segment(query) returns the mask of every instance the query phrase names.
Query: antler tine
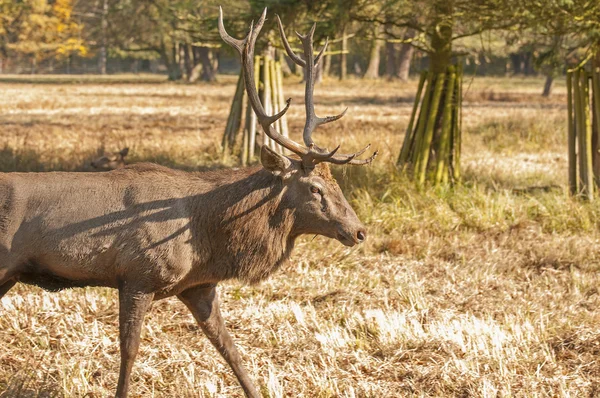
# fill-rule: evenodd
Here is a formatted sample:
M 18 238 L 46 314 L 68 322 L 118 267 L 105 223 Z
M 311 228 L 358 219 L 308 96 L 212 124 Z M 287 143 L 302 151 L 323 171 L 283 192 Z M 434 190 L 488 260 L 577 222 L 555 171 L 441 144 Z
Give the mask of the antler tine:
M 369 158 L 365 159 L 354 159 L 347 163 L 349 164 L 356 165 L 364 165 L 372 163 L 372 162 L 378 155 L 379 151 L 377 149 Z M 370 146 L 370 143 L 363 151 Z
M 290 45 L 285 34 L 283 26 L 280 17 L 276 13 L 276 17 L 280 34 L 282 39 L 283 44 L 289 57 L 291 58 L 293 62 L 300 66 L 304 68 L 306 64 L 304 60 L 297 55 L 293 50 Z
M 378 151 L 375 151 L 369 158 L 365 159 L 355 159 L 363 154 L 366 150 L 370 148 L 371 144 L 369 144 L 361 150 L 355 153 L 351 154 L 342 154 L 334 156 L 340 146 L 336 147 L 337 148 L 333 151 L 327 154 L 311 151 L 305 156 L 312 158 L 308 161 L 314 164 L 323 162 L 327 162 L 340 165 L 347 164 L 358 165 L 362 165 L 369 164 L 375 159 L 378 154 Z
M 219 32 L 223 40 L 232 46 L 239 52 L 241 59 L 244 80 L 249 101 L 265 134 L 276 142 L 292 152 L 302 156 L 307 154 L 308 150 L 301 145 L 277 132 L 272 124 L 280 118 L 286 113 L 290 106 L 291 98 L 287 100 L 286 106 L 278 113 L 274 115 L 268 115 L 265 110 L 260 100 L 256 86 L 254 76 L 254 49 L 257 37 L 265 21 L 267 9 L 265 8 L 261 16 L 256 25 L 251 24 L 249 32 L 244 40 L 235 39 L 228 35 L 224 28 L 222 10 L 219 6 Z
M 248 38 L 247 37 L 243 40 L 236 39 L 232 37 L 226 32 L 223 21 L 223 15 L 221 6 L 219 6 L 218 30 L 221 37 L 226 43 L 233 47 L 241 54 L 244 46 Z
M 318 55 L 316 59 L 314 58 L 313 39 L 316 24 L 313 24 L 309 33 L 305 35 L 297 34 L 302 43 L 306 62 L 305 69 L 305 79 L 306 81 L 305 96 L 306 120 L 303 132 L 303 138 L 306 146 L 310 147 L 314 146 L 319 149 L 312 139 L 312 132 L 320 125 L 335 121 L 344 116 L 346 110 L 340 114 L 333 116 L 329 116 L 321 118 L 316 115 L 314 108 L 314 89 L 315 69 L 327 45 L 327 41 L 323 48 Z
M 258 36 L 263 26 L 266 19 L 267 9 L 266 6 L 261 16 L 255 26 L 253 20 L 251 23 L 250 30 L 249 35 L 248 33 L 249 38 L 247 50 L 249 50 L 252 55 L 254 52 L 254 47 Z
M 353 154 L 349 156 L 349 158 L 342 160 L 341 160 L 337 158 L 329 160 L 327 160 L 328 162 L 336 164 L 341 164 L 362 165 L 366 165 L 372 163 L 372 162 L 377 156 L 379 151 L 375 151 L 369 158 L 365 159 L 355 159 L 355 157 L 359 155 Z

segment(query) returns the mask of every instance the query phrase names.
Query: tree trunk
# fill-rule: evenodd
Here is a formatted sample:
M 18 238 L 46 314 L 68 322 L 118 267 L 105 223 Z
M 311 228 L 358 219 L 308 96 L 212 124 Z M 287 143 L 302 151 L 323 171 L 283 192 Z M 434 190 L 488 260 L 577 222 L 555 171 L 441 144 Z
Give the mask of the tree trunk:
M 436 20 L 432 27 L 432 35 L 431 42 L 432 52 L 430 56 L 431 60 L 431 70 L 434 74 L 445 73 L 451 61 L 452 45 L 452 26 L 450 22 L 452 17 L 452 2 L 448 0 L 438 0 L 435 6 Z
M 177 51 L 178 49 L 176 44 L 169 46 L 163 41 L 161 44 L 160 52 L 160 56 L 167 68 L 168 76 L 169 80 L 173 81 L 181 79 L 181 71 L 179 67 L 179 63 L 177 61 Z
M 535 75 L 535 72 L 533 59 L 533 55 L 531 51 L 527 51 L 523 56 L 523 61 L 522 66 L 524 75 L 526 76 L 530 76 Z
M 103 5 L 101 17 L 101 46 L 99 54 L 99 70 L 100 74 L 105 75 L 107 72 L 107 31 L 108 23 L 107 19 L 108 9 L 108 0 L 103 0 Z
M 185 55 L 185 44 L 183 43 L 178 43 L 176 46 L 177 49 L 176 58 L 179 68 L 181 74 L 181 78 L 186 79 L 187 79 L 188 75 L 186 74 Z
M 553 84 L 554 78 L 553 74 L 551 72 L 547 74 L 543 90 L 542 96 L 545 97 L 549 97 L 551 93 Z
M 596 187 L 600 189 L 600 72 L 598 69 L 600 66 L 600 51 L 597 51 L 595 57 L 592 61 L 592 84 L 591 88 L 592 100 L 592 120 L 593 124 L 592 139 L 592 145 L 594 177 L 596 183 Z
M 409 77 L 410 68 L 413 54 L 414 52 L 414 48 L 411 43 L 406 43 L 402 43 L 398 56 L 398 62 L 397 77 L 402 81 L 407 81 Z M 408 28 L 403 37 L 403 41 L 411 40 L 415 35 L 415 30 Z
M 348 41 L 346 33 L 346 29 L 345 26 L 342 32 L 342 49 L 340 67 L 340 80 L 346 80 L 347 76 L 347 48 L 348 44 L 347 41 Z
M 315 80 L 314 78 L 315 84 L 321 83 L 323 78 L 323 65 L 320 61 L 315 70 Z
M 219 66 L 219 59 L 217 55 L 219 55 L 214 50 L 210 50 L 209 53 L 209 57 L 211 61 L 212 71 L 215 76 L 218 74 Z
M 323 63 L 323 69 L 322 73 L 324 77 L 328 77 L 330 75 L 331 63 L 331 55 L 323 55 L 324 58 Z
M 363 77 L 367 79 L 377 79 L 379 76 L 379 70 L 381 57 L 381 53 L 382 41 L 378 39 L 381 30 L 381 26 L 379 24 L 375 24 L 373 31 L 373 40 L 372 40 L 369 58 L 369 63 L 366 71 Z
M 153 73 L 158 73 L 159 65 L 159 61 L 156 59 L 151 59 L 150 62 L 150 72 Z
M 396 47 L 395 43 L 386 41 L 385 48 L 385 57 L 386 61 L 385 74 L 386 78 L 389 80 L 393 79 L 396 75 Z M 388 39 L 393 38 L 390 32 L 392 28 L 391 24 L 386 24 L 385 27 L 386 37 L 387 35 Z
M 216 74 L 213 68 L 213 61 L 211 58 L 211 54 L 212 50 L 207 47 L 198 47 L 198 52 L 200 60 L 202 64 L 202 73 L 201 78 L 203 81 L 212 82 L 216 81 Z
M 396 52 L 395 43 L 386 42 L 385 48 L 386 60 L 386 65 L 385 76 L 390 80 L 394 78 L 396 74 Z
M 184 43 L 183 45 L 182 43 L 184 56 L 185 79 L 189 81 L 190 81 L 191 78 L 194 65 L 193 62 L 193 56 L 192 52 L 193 50 L 191 45 L 187 43 Z
M 193 65 L 194 65 L 188 78 L 188 82 L 192 83 L 198 81 L 200 78 L 202 70 L 202 65 L 200 61 L 200 55 L 199 57 L 198 47 L 192 45 L 191 48 L 192 61 Z

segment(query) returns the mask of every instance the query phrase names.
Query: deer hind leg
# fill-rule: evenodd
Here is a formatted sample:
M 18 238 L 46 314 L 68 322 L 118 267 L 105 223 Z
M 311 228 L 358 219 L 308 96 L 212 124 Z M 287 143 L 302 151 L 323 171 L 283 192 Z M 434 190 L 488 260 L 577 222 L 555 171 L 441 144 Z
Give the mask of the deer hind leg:
M 205 334 L 211 342 L 227 362 L 230 366 L 245 392 L 246 396 L 253 398 L 262 397 L 258 393 L 254 385 L 242 364 L 241 358 L 237 350 L 231 337 L 225 327 L 223 319 L 220 312 L 218 298 L 216 290 L 216 285 L 203 285 L 183 291 L 178 297 L 190 310 Z
M 122 398 L 127 397 L 130 376 L 132 369 L 139 347 L 141 330 L 144 317 L 154 297 L 153 293 L 144 293 L 134 288 L 128 287 L 126 282 L 119 287 L 119 317 L 120 339 L 120 347 L 121 361 L 119 379 L 115 398 Z

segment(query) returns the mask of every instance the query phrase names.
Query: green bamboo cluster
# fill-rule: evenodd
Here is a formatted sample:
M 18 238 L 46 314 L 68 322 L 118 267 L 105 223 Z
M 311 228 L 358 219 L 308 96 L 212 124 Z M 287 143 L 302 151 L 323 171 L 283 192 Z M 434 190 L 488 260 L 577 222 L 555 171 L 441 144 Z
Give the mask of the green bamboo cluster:
M 594 199 L 594 186 L 600 187 L 600 144 L 599 140 L 600 130 L 600 65 L 594 61 L 591 68 L 586 68 L 585 64 L 567 72 L 568 145 L 569 183 L 570 193 L 591 201 Z
M 397 163 L 401 169 L 411 172 L 415 181 L 420 185 L 430 181 L 437 185 L 460 180 L 461 121 L 462 91 L 462 66 L 448 66 L 445 73 L 422 72 L 420 78 L 416 95 L 411 115 L 402 147 Z
M 222 141 L 223 156 L 226 160 L 232 153 L 239 152 L 239 160 L 244 165 L 252 161 L 255 157 L 257 141 L 257 131 L 261 131 L 262 137 L 261 145 L 265 145 L 282 154 L 284 149 L 267 136 L 262 131 L 258 126 L 257 118 L 247 98 L 244 82 L 243 74 L 240 74 L 231 106 L 230 111 Z M 259 96 L 267 114 L 277 114 L 285 105 L 285 100 L 283 92 L 283 76 L 280 62 L 273 59 L 269 56 L 255 56 L 254 65 L 254 74 L 256 87 L 259 91 Z M 284 136 L 289 136 L 286 116 L 285 115 L 274 123 L 273 127 Z M 240 132 L 242 136 L 241 142 L 239 138 Z

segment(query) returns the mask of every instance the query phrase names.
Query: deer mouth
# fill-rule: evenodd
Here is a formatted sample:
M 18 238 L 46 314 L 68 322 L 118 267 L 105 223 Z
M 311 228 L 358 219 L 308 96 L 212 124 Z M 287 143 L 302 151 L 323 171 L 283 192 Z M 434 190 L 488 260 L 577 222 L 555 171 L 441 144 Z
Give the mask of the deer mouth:
M 338 232 L 336 238 L 336 239 L 344 245 L 348 247 L 352 247 L 356 245 L 358 242 L 348 234 L 343 232 Z

